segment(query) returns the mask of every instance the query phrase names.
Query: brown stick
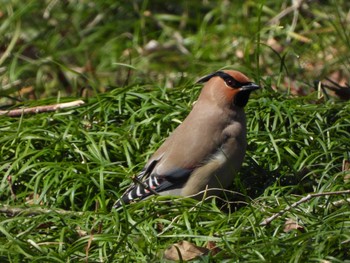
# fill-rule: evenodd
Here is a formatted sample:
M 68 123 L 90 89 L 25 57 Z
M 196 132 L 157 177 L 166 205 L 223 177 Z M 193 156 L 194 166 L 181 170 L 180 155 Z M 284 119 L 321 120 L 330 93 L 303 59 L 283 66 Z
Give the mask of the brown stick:
M 28 114 L 32 114 L 39 113 L 56 111 L 57 110 L 67 108 L 79 106 L 83 105 L 85 102 L 81 100 L 77 100 L 71 102 L 61 103 L 50 105 L 46 105 L 20 109 L 8 110 L 0 110 L 0 115 L 5 115 L 11 117 L 17 117 Z
M 265 226 L 269 224 L 275 219 L 294 208 L 303 203 L 307 202 L 313 198 L 318 197 L 324 196 L 333 195 L 350 194 L 350 190 L 346 190 L 342 191 L 328 192 L 321 193 L 309 194 L 298 201 L 294 203 L 286 208 L 282 210 L 277 213 L 273 214 L 272 216 L 267 218 L 260 223 L 260 226 Z
M 5 214 L 9 216 L 15 216 L 19 214 L 32 215 L 36 215 L 52 213 L 56 213 L 62 215 L 66 215 L 70 214 L 80 216 L 81 216 L 85 213 L 82 212 L 68 211 L 60 209 L 54 210 L 56 209 L 48 209 L 37 207 L 22 208 L 18 207 L 14 207 L 6 206 L 7 205 L 0 207 L 0 213 Z

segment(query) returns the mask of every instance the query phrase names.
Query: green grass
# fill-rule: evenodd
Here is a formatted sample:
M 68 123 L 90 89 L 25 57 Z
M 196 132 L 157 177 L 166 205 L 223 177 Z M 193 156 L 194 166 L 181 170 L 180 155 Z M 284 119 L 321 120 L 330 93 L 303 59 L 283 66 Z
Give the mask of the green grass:
M 293 11 L 272 24 L 274 18 L 291 3 L 283 1 L 207 1 L 182 1 L 170 4 L 159 1 L 132 1 L 128 4 L 118 1 L 74 1 L 68 2 L 2 1 L 0 19 L 0 107 L 4 109 L 49 104 L 83 98 L 87 104 L 78 108 L 13 118 L 0 115 L 0 209 L 22 209 L 18 214 L 0 212 L 0 262 L 162 262 L 164 249 L 184 239 L 202 247 L 212 240 L 221 251 L 217 254 L 204 256 L 197 262 L 349 262 L 350 240 L 349 195 L 320 196 L 297 206 L 265 226 L 259 225 L 264 219 L 284 209 L 308 194 L 346 190 L 350 187 L 342 168 L 343 159 L 350 159 L 350 103 L 336 98 L 320 97 L 313 87 L 314 82 L 328 76 L 340 83 L 349 80 L 348 1 L 305 1 L 298 11 L 298 21 L 292 28 Z M 230 203 L 220 200 L 206 202 L 160 197 L 127 206 L 117 211 L 111 209 L 112 204 L 130 184 L 132 176 L 140 171 L 149 156 L 187 115 L 202 88 L 193 84 L 199 77 L 221 68 L 239 69 L 264 87 L 253 95 L 247 106 L 248 149 L 244 164 L 231 190 L 241 193 L 230 196 Z M 288 218 L 298 222 L 302 228 L 286 232 L 283 227 Z M 158 41 L 159 49 L 151 51 L 144 47 L 152 40 Z

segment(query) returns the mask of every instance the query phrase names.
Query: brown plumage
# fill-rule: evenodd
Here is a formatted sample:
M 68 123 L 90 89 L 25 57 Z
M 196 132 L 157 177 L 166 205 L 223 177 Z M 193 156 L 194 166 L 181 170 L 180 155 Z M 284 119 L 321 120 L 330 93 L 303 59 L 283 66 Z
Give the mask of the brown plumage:
M 136 199 L 142 199 L 152 194 L 189 196 L 196 195 L 205 189 L 216 188 L 224 189 L 232 184 L 235 174 L 240 168 L 243 161 L 246 149 L 246 123 L 244 109 L 249 97 L 250 92 L 260 88 L 239 71 L 226 70 L 213 73 L 200 79 L 197 83 L 205 83 L 200 95 L 192 110 L 183 122 L 172 133 L 151 157 L 138 177 L 137 181 L 142 182 L 131 185 L 128 189 L 116 203 L 114 207 L 119 207 L 122 202 L 128 203 Z M 217 191 L 208 191 L 209 195 L 217 194 Z

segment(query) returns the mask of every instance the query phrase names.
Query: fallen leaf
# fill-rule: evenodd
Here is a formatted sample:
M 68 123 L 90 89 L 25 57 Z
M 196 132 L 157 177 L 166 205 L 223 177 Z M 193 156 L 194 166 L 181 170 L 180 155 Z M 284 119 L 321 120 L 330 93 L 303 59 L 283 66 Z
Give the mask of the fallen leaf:
M 208 254 L 210 250 L 206 248 L 197 246 L 187 241 L 181 241 L 175 244 L 174 244 L 165 250 L 164 255 L 165 259 L 177 261 L 178 260 L 192 260 L 196 258 L 197 257 Z
M 344 182 L 347 183 L 350 181 L 350 160 L 343 159 L 345 160 L 343 160 L 342 171 L 345 172 L 344 178 Z
M 77 226 L 75 229 L 77 233 L 79 236 L 80 237 L 88 236 L 86 235 L 88 234 L 87 231 L 83 230 L 82 230 L 80 226 Z
M 288 221 L 287 219 L 284 225 L 284 230 L 282 230 L 286 233 L 287 233 L 294 230 L 298 230 L 302 232 L 304 232 L 304 227 L 300 226 L 297 222 L 292 219 L 288 219 Z
M 39 200 L 40 196 L 39 194 L 30 193 L 25 199 L 26 200 L 26 204 L 29 205 L 33 205 L 37 204 L 37 200 Z M 44 204 L 42 200 L 39 204 L 39 205 L 43 205 Z
M 215 255 L 221 251 L 221 249 L 215 245 L 217 244 L 213 241 L 208 241 L 208 244 L 207 242 L 206 248 L 208 248 L 210 250 L 211 254 L 211 255 Z
M 271 37 L 267 40 L 267 46 L 271 47 L 271 48 L 277 52 L 281 53 L 282 51 L 283 53 L 284 47 L 284 46 L 279 43 L 275 38 Z

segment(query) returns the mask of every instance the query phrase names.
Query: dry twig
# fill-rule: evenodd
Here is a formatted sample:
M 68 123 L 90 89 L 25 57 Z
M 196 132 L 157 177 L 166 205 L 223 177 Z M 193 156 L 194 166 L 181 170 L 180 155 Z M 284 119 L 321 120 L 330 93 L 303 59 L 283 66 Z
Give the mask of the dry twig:
M 277 213 L 273 214 L 272 216 L 267 218 L 260 223 L 260 226 L 264 226 L 268 225 L 275 219 L 294 208 L 303 203 L 307 202 L 313 198 L 324 196 L 335 195 L 350 194 L 350 190 L 345 190 L 343 191 L 327 192 L 321 193 L 309 194 L 298 201 L 294 203 L 286 208 L 282 210 Z
M 57 110 L 62 109 L 79 106 L 83 105 L 85 102 L 81 100 L 77 100 L 71 102 L 61 103 L 50 105 L 46 105 L 20 109 L 8 110 L 2 110 L 0 111 L 0 115 L 5 115 L 11 117 L 17 117 L 28 114 L 32 114 L 39 113 L 56 111 Z
M 66 215 L 70 214 L 74 215 L 81 216 L 85 213 L 82 212 L 68 211 L 60 209 L 49 209 L 37 207 L 33 207 L 25 208 L 6 206 L 7 205 L 0 207 L 0 213 L 5 214 L 9 216 L 15 216 L 20 214 L 24 214 L 30 216 L 38 215 L 42 214 L 57 213 L 55 214 Z

